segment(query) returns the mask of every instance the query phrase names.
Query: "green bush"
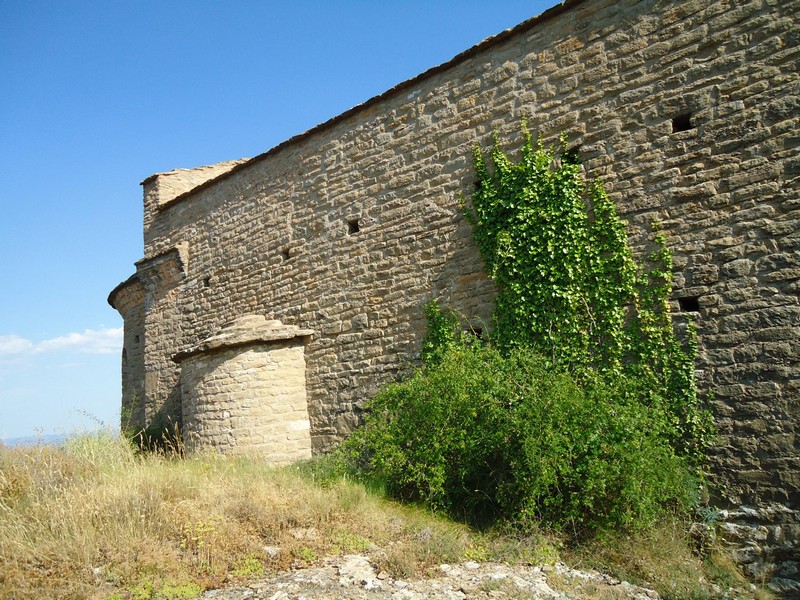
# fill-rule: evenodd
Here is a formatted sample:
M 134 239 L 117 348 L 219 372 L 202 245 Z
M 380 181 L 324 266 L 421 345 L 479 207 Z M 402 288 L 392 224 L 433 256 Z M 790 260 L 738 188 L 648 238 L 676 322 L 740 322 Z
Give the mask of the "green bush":
M 608 526 L 636 526 L 651 522 L 669 503 L 684 507 L 691 503 L 697 486 L 685 464 L 659 434 L 659 418 L 628 398 L 632 385 L 618 380 L 613 387 L 599 382 L 582 385 L 554 369 L 550 362 L 530 352 L 512 351 L 506 358 L 493 348 L 473 343 L 454 345 L 441 354 L 439 363 L 419 370 L 407 380 L 385 387 L 371 402 L 364 426 L 348 439 L 343 448 L 351 458 L 358 458 L 371 476 L 380 478 L 389 492 L 403 500 L 422 501 L 453 516 L 481 524 L 501 520 L 512 521 L 525 530 L 539 522 L 577 535 Z

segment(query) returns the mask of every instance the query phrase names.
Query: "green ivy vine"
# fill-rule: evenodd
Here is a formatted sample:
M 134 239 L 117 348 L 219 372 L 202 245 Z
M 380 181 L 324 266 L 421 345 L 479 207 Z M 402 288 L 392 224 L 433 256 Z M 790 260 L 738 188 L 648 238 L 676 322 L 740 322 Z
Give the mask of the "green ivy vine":
M 488 156 L 477 146 L 473 155 L 477 180 L 470 207 L 464 205 L 483 261 L 498 290 L 493 318 L 492 344 L 505 353 L 525 347 L 547 358 L 556 367 L 582 380 L 626 378 L 625 389 L 636 388 L 633 400 L 663 413 L 664 433 L 679 453 L 699 465 L 712 439 L 711 415 L 702 409 L 693 370 L 698 346 L 691 322 L 683 344 L 676 335 L 668 301 L 672 290 L 672 257 L 663 234 L 657 231 L 649 270 L 638 265 L 628 243 L 625 222 L 621 220 L 601 181 L 586 183 L 575 153 L 566 152 L 563 138 L 558 150 L 534 141 L 523 124 L 524 141 L 519 161 L 513 161 L 501 148 L 497 138 Z M 446 329 L 446 322 L 441 322 L 438 329 Z

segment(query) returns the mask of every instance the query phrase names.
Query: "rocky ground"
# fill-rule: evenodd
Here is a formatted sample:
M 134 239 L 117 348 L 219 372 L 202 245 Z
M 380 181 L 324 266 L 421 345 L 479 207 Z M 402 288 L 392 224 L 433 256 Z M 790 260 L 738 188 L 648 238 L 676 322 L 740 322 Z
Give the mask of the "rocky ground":
M 506 598 L 539 600 L 572 599 L 633 600 L 659 600 L 659 595 L 655 591 L 632 585 L 595 572 L 578 571 L 559 563 L 553 566 L 534 567 L 522 566 L 513 567 L 495 563 L 480 563 L 469 561 L 456 565 L 442 564 L 424 578 L 394 579 L 384 572 L 378 572 L 367 556 L 358 554 L 326 558 L 322 566 L 277 573 L 269 578 L 245 587 L 223 589 L 206 592 L 201 598 L 208 600 L 390 599 L 397 600 L 414 600 L 432 598 L 461 599 Z

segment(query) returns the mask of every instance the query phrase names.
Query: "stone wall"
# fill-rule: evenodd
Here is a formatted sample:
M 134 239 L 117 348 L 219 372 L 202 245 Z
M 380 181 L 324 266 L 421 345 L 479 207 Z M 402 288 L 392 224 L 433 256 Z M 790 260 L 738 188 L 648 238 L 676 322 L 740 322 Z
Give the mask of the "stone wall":
M 138 277 L 134 275 L 126 281 L 120 284 L 111 294 L 114 299 L 114 305 L 123 317 L 124 321 L 121 379 L 122 384 L 121 425 L 126 432 L 137 431 L 145 427 L 146 420 L 144 406 L 144 350 L 145 346 L 144 335 L 145 308 L 144 303 L 144 289 Z
M 357 423 L 359 402 L 415 361 L 424 329 L 423 304 L 434 296 L 486 328 L 493 295 L 458 204 L 474 183 L 470 154 L 475 143 L 488 147 L 494 130 L 511 146 L 516 145 L 523 116 L 532 131 L 550 143 L 562 132 L 580 153 L 588 177 L 602 177 L 628 224 L 631 242 L 644 253 L 653 221 L 661 222 L 677 261 L 675 306 L 693 314 L 699 332 L 701 382 L 713 391 L 719 442 L 714 452 L 715 500 L 751 553 L 777 565 L 771 575 L 797 578 L 797 542 L 800 537 L 800 455 L 797 447 L 800 375 L 800 214 L 798 136 L 800 121 L 800 0 L 572 0 L 249 161 L 225 166 L 224 174 L 177 195 L 178 186 L 160 196 L 164 174 L 147 180 L 145 211 L 145 259 L 137 268 L 145 286 L 145 383 L 148 412 L 175 413 L 179 375 L 172 358 L 242 314 L 258 314 L 317 331 L 306 347 L 306 380 L 313 444 L 319 451 L 341 437 Z M 144 267 L 183 245 L 185 261 L 172 279 Z

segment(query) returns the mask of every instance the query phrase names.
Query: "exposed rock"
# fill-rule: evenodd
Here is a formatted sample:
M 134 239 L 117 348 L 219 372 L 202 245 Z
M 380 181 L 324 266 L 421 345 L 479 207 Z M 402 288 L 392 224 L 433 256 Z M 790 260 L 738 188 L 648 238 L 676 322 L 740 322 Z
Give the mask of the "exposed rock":
M 394 579 L 386 574 L 381 580 L 368 556 L 358 555 L 326 558 L 321 566 L 279 573 L 249 586 L 208 591 L 201 598 L 208 600 L 285 600 L 373 599 L 418 600 L 433 598 L 457 599 L 520 598 L 534 600 L 555 600 L 573 598 L 612 598 L 622 600 L 657 600 L 661 597 L 655 591 L 620 581 L 599 573 L 572 569 L 561 563 L 549 567 L 511 566 L 495 563 L 480 563 L 469 561 L 456 565 L 444 564 L 431 571 L 428 577 L 405 580 Z

